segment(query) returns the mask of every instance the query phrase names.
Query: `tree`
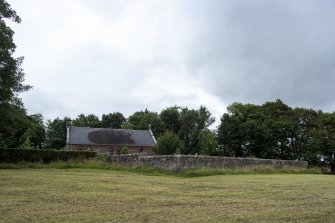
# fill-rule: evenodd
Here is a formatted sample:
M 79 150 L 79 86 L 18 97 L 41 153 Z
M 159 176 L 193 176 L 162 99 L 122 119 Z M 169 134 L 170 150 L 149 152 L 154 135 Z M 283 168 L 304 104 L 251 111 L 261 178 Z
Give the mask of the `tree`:
M 178 134 L 180 138 L 184 141 L 185 145 L 185 149 L 181 152 L 184 154 L 194 154 L 199 153 L 201 149 L 199 143 L 200 139 L 199 137 L 201 132 L 207 129 L 215 120 L 211 115 L 207 108 L 202 106 L 197 110 L 185 108 L 182 108 L 179 119 L 180 127 Z
M 124 123 L 126 122 L 126 118 L 124 117 L 122 113 L 118 112 L 113 112 L 115 113 L 103 114 L 102 117 L 101 124 L 103 128 L 110 128 L 117 129 L 121 129 Z
M 228 106 L 227 111 L 231 113 L 225 113 L 221 118 L 221 122 L 218 128 L 218 137 L 219 143 L 223 151 L 225 156 L 234 156 L 241 157 L 245 156 L 245 152 L 244 145 L 246 145 L 245 141 L 245 136 L 242 131 L 241 127 L 242 118 L 237 116 L 238 115 L 232 115 L 231 111 Z
M 150 125 L 153 132 L 156 137 L 163 133 L 163 126 L 158 114 L 156 112 L 152 112 L 146 109 L 143 111 L 139 111 L 134 113 L 133 115 L 129 116 L 127 121 L 124 125 L 123 128 L 139 130 L 148 130 Z
M 72 121 L 72 124 L 77 127 L 91 127 L 98 128 L 102 126 L 102 125 L 98 117 L 93 114 L 90 114 L 86 116 L 83 114 L 81 114 L 77 116 L 77 118 Z
M 23 84 L 25 74 L 24 73 L 22 68 L 20 68 L 24 57 L 15 58 L 13 57 L 16 47 L 13 41 L 13 37 L 14 33 L 6 24 L 4 19 L 9 19 L 16 23 L 20 23 L 21 19 L 17 16 L 15 12 L 6 1 L 2 0 L 0 2 L 0 81 L 0 104 L 4 103 L 9 102 L 19 93 L 27 90 L 31 87 Z
M 322 157 L 325 162 L 331 164 L 331 168 L 334 168 L 335 148 L 335 112 L 331 113 L 323 113 L 319 112 L 318 120 L 319 124 L 320 127 L 318 129 L 317 136 L 314 137 L 316 142 L 317 142 L 317 146 L 314 147 L 314 153 L 310 154 L 319 158 Z M 314 159 L 316 158 L 314 157 L 310 157 Z
M 316 163 L 320 162 L 320 157 L 329 157 L 331 153 L 327 154 L 326 150 L 334 147 L 333 138 L 335 142 L 334 131 L 335 121 L 332 120 L 332 115 L 328 113 L 317 112 L 311 109 L 299 108 L 293 109 L 279 100 L 273 102 L 267 102 L 260 106 L 247 104 L 234 103 L 228 107 L 228 113 L 223 114 L 218 130 L 219 142 L 226 155 L 235 156 L 253 156 L 261 158 L 292 159 L 306 160 L 312 163 Z
M 290 146 L 290 141 L 289 139 L 292 134 L 293 120 L 293 112 L 292 108 L 285 104 L 279 99 L 274 102 L 267 102 L 260 107 L 260 111 L 263 117 L 262 123 L 264 131 L 263 130 L 263 135 L 265 139 L 264 148 L 265 146 L 265 152 L 263 155 L 264 158 L 285 159 L 292 159 L 292 152 Z
M 233 156 L 240 156 L 244 157 L 253 156 L 261 158 L 273 158 L 288 159 L 292 157 L 292 153 L 290 137 L 292 137 L 293 125 L 293 109 L 278 100 L 274 102 L 267 102 L 260 106 L 249 104 L 234 103 L 227 108 L 228 113 L 224 114 L 221 119 L 221 123 L 218 129 L 219 140 L 225 152 Z
M 22 137 L 29 125 L 27 118 L 26 112 L 20 99 L 18 98 L 14 98 L 11 103 L 4 103 L 0 104 L 0 120 L 1 118 L 0 125 L 0 148 L 18 148 L 20 144 Z
M 19 23 L 21 20 L 7 2 L 3 0 L 0 0 L 0 115 L 0 147 L 18 147 L 20 143 L 20 139 L 22 136 L 27 125 L 27 119 L 26 112 L 20 99 L 17 97 L 18 93 L 28 90 L 31 87 L 23 84 L 25 74 L 20 66 L 23 60 L 23 57 L 15 58 L 13 56 L 16 46 L 13 41 L 14 32 L 6 25 L 5 20 L 6 19 L 12 20 L 14 22 Z
M 317 162 L 318 159 L 316 154 L 320 152 L 319 143 L 316 139 L 319 138 L 320 131 L 319 130 L 321 126 L 319 117 L 322 116 L 322 112 L 318 112 L 312 109 L 300 108 L 295 108 L 293 111 L 293 117 L 292 134 L 289 139 L 290 141 L 290 147 L 292 154 L 292 156 L 299 160 L 306 160 L 313 163 Z
M 219 150 L 218 149 L 218 141 L 216 133 L 208 129 L 207 129 L 203 131 L 202 131 L 199 136 L 200 141 L 199 139 L 200 153 L 202 155 L 211 155 L 209 156 L 219 155 L 221 154 Z
M 22 137 L 21 141 L 20 148 L 37 148 L 41 149 L 43 146 L 45 139 L 45 131 L 42 114 L 36 114 L 28 116 L 27 115 L 28 120 L 28 124 L 27 128 Z
M 67 124 L 67 123 L 71 121 L 71 119 L 67 117 L 66 117 L 62 119 L 57 118 L 52 121 L 48 120 L 47 123 L 46 139 L 46 143 L 45 147 L 47 148 L 56 149 L 60 149 L 65 147 L 66 145 Z
M 165 132 L 158 138 L 157 143 L 154 148 L 154 152 L 159 155 L 169 155 L 173 154 L 177 151 L 182 151 L 184 148 L 184 142 L 179 139 L 178 135 L 169 130 Z
M 180 116 L 180 107 L 174 106 L 173 107 L 169 107 L 162 110 L 159 116 L 162 122 L 163 126 L 165 130 L 170 130 L 175 133 L 178 133 L 180 129 L 180 124 L 179 120 Z

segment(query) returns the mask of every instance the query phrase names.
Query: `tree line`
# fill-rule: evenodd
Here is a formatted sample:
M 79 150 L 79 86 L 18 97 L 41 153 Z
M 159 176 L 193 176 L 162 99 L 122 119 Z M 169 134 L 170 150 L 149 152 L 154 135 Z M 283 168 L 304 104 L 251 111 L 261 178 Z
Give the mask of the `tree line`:
M 159 154 L 189 154 L 220 155 L 236 157 L 254 157 L 261 158 L 307 160 L 311 163 L 327 162 L 333 158 L 335 151 L 335 113 L 329 113 L 318 110 L 303 108 L 293 108 L 278 100 L 272 102 L 267 102 L 262 105 L 235 103 L 228 106 L 227 112 L 223 114 L 217 128 L 213 130 L 209 128 L 216 120 L 205 106 L 201 106 L 197 109 L 191 109 L 186 107 L 174 106 L 165 108 L 159 113 L 145 109 L 134 113 L 127 118 L 120 112 L 104 114 L 100 118 L 93 114 L 86 115 L 81 114 L 72 120 L 68 117 L 49 120 L 44 124 L 42 114 L 26 115 L 21 103 L 12 107 L 12 115 L 16 117 L 11 126 L 14 134 L 1 141 L 1 147 L 42 148 L 60 149 L 65 147 L 66 137 L 66 125 L 70 122 L 73 126 L 82 127 L 146 130 L 150 127 L 158 141 L 155 152 Z
M 234 103 L 228 107 L 227 113 L 223 114 L 220 124 L 217 131 L 220 145 L 224 155 L 229 156 L 250 157 L 306 160 L 312 163 L 328 162 L 334 158 L 335 148 L 335 112 L 330 113 L 306 108 L 293 108 L 285 104 L 280 100 L 273 102 L 267 102 L 261 105 Z
M 60 149 L 65 146 L 66 136 L 66 123 L 70 121 L 74 126 L 89 127 L 136 129 L 148 129 L 149 123 L 158 141 L 155 151 L 158 154 L 172 154 L 176 153 L 185 154 L 220 155 L 227 156 L 306 160 L 313 164 L 328 163 L 334 160 L 335 146 L 335 114 L 306 108 L 292 108 L 281 101 L 267 102 L 262 105 L 235 103 L 228 106 L 227 112 L 222 115 L 219 125 L 215 130 L 209 128 L 215 121 L 208 109 L 201 105 L 199 109 L 190 109 L 186 107 L 174 106 L 166 108 L 159 113 L 145 109 L 138 111 L 126 118 L 119 112 L 105 114 L 100 118 L 93 114 L 87 115 L 81 114 L 72 120 L 66 117 L 49 120 L 45 123 L 42 114 L 28 115 L 18 94 L 28 90 L 31 86 L 23 84 L 25 75 L 21 66 L 24 57 L 14 58 L 16 46 L 13 41 L 14 32 L 6 23 L 6 19 L 18 23 L 22 20 L 5 0 L 1 0 L 0 5 L 0 148 L 34 148 L 38 149 L 45 148 Z

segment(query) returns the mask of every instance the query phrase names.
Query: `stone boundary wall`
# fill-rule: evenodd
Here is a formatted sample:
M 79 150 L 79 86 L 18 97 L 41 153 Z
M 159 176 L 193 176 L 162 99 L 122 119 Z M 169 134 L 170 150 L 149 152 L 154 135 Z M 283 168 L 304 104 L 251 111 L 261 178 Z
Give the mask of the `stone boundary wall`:
M 178 171 L 193 168 L 224 168 L 245 167 L 266 166 L 278 168 L 294 167 L 297 168 L 308 168 L 308 161 L 281 160 L 267 159 L 242 158 L 230 157 L 189 155 L 165 155 L 149 156 L 145 156 L 138 154 L 131 154 L 129 155 L 114 155 L 110 156 L 110 163 L 115 164 L 133 166 L 152 166 L 161 169 L 167 170 Z

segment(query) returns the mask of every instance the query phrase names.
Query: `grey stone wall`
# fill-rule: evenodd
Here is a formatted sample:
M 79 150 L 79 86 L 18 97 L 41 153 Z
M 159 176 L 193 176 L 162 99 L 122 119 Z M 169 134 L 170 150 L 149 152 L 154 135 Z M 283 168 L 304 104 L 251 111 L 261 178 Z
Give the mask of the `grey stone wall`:
M 152 166 L 160 169 L 178 171 L 193 168 L 221 168 L 230 167 L 228 168 L 242 167 L 266 166 L 278 168 L 292 167 L 301 168 L 307 168 L 309 164 L 305 161 L 281 160 L 264 159 L 244 158 L 209 156 L 180 155 L 171 155 L 149 156 L 142 156 L 138 154 L 131 154 L 129 155 L 114 155 L 110 156 L 110 162 L 114 164 L 126 165 L 131 166 Z

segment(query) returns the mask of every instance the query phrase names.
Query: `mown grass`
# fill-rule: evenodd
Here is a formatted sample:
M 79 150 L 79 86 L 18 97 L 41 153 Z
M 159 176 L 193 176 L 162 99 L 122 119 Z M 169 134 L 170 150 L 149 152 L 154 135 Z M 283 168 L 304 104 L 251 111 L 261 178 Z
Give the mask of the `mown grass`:
M 37 163 L 21 162 L 16 164 L 8 163 L 0 163 L 0 169 L 26 169 L 24 168 L 38 169 L 95 169 L 117 171 L 122 171 L 126 172 L 139 173 L 144 175 L 157 176 L 166 176 L 189 177 L 199 177 L 203 176 L 224 175 L 249 174 L 316 174 L 320 174 L 323 172 L 317 168 L 311 168 L 307 169 L 303 168 L 275 168 L 267 166 L 261 166 L 241 168 L 219 168 L 215 169 L 211 168 L 203 168 L 191 169 L 177 172 L 158 169 L 153 167 L 147 166 L 138 166 L 130 167 L 132 166 L 113 165 L 107 162 L 100 160 L 92 159 L 84 162 L 80 162 L 73 160 L 66 162 L 54 162 L 47 164 L 41 163 Z
M 38 169 L 25 168 L 21 169 L 0 169 L 0 222 L 334 222 L 335 216 L 335 176 L 316 174 L 255 174 L 223 175 L 196 177 L 178 177 L 171 175 L 152 176 L 126 171 L 109 171 L 97 169 L 64 169 L 46 168 Z M 197 170 L 201 172 L 206 170 Z

